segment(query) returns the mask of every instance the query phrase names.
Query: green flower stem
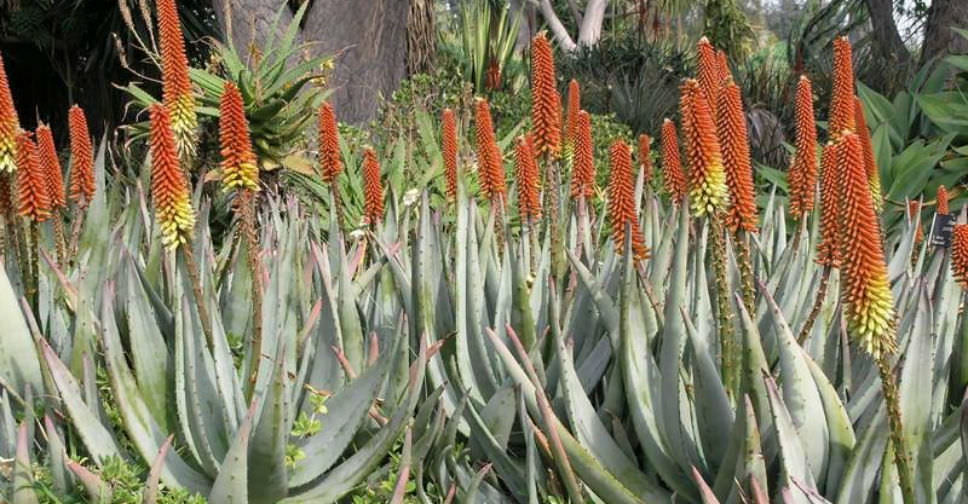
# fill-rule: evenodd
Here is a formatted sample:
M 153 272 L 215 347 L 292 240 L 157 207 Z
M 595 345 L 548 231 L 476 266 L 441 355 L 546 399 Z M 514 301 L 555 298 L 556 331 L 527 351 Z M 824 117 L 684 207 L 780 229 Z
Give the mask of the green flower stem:
M 876 359 L 882 383 L 882 387 L 888 415 L 891 442 L 894 447 L 894 462 L 897 467 L 903 502 L 907 504 L 916 504 L 913 480 L 913 470 L 909 453 L 904 438 L 899 395 L 897 383 L 891 365 L 891 354 L 883 353 Z
M 822 308 L 828 287 L 830 274 L 832 269 L 829 265 L 824 267 L 819 285 L 815 302 L 801 331 L 797 339 L 798 343 L 802 345 L 808 336 Z
M 724 385 L 734 396 L 739 387 L 740 373 L 740 364 L 734 335 L 730 305 L 730 297 L 726 261 L 727 255 L 725 239 L 725 228 L 720 214 L 714 214 L 709 217 L 710 230 L 713 240 L 712 259 L 715 275 L 717 312 L 720 341 L 721 365 Z

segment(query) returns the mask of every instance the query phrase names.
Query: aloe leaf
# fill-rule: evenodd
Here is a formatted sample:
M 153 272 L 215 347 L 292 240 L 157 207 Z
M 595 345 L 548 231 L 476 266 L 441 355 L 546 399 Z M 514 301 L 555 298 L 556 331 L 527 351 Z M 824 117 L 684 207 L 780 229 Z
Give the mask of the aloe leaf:
M 336 462 L 353 439 L 366 417 L 367 412 L 376 399 L 380 389 L 387 377 L 394 352 L 395 347 L 385 353 L 377 365 L 369 367 L 358 377 L 332 396 L 326 402 L 327 412 L 319 418 L 323 428 L 300 446 L 307 456 L 296 464 L 289 481 L 290 487 L 300 487 L 310 483 L 322 475 Z
M 289 477 L 285 461 L 287 441 L 291 423 L 289 401 L 290 396 L 286 388 L 286 370 L 285 360 L 286 342 L 279 345 L 276 355 L 272 381 L 263 396 L 256 397 L 255 404 L 262 403 L 262 408 L 256 408 L 257 418 L 249 444 L 249 456 L 260 463 L 250 465 L 248 469 L 248 494 L 251 502 L 276 502 L 287 494 Z
M 14 458 L 16 451 L 17 423 L 13 415 L 10 403 L 10 396 L 11 392 L 7 390 L 5 385 L 0 384 L 0 457 L 7 458 Z
M 477 252 L 468 239 L 476 239 L 476 233 L 472 228 L 474 209 L 471 203 L 463 198 L 463 187 L 459 186 L 456 205 L 457 211 L 456 243 L 455 250 L 456 288 L 454 293 L 456 297 L 455 315 L 456 319 L 455 350 L 456 366 L 464 383 L 477 400 L 483 400 L 482 393 L 493 392 L 494 381 L 492 376 L 488 376 L 483 368 L 488 368 L 480 359 L 482 355 L 478 354 L 476 359 L 472 357 L 472 348 L 477 349 L 471 342 L 472 338 L 478 339 L 482 318 L 482 307 L 478 296 L 480 292 L 478 264 L 476 258 L 469 258 Z M 482 389 L 482 383 L 487 383 L 489 391 Z M 474 366 L 474 360 L 478 361 L 478 366 Z
M 234 437 L 229 449 L 222 463 L 220 472 L 213 485 L 208 497 L 208 502 L 219 502 L 245 504 L 249 502 L 249 487 L 248 474 L 250 466 L 248 462 L 249 443 L 255 412 L 255 402 L 253 402 Z
M 79 436 L 96 464 L 101 464 L 105 458 L 113 456 L 121 456 L 121 450 L 109 430 L 105 428 L 81 398 L 80 388 L 76 380 L 67 368 L 56 355 L 52 348 L 43 340 L 40 341 L 43 354 L 51 373 L 52 380 Z
M 712 490 L 704 480 L 702 476 L 694 466 L 692 469 L 692 476 L 698 487 L 701 499 L 703 504 L 720 504 L 720 501 L 716 497 Z
M 481 484 L 484 478 L 491 469 L 493 463 L 487 463 L 476 473 L 469 485 L 464 497 L 464 502 L 473 503 L 479 502 L 478 494 L 480 490 Z
M 817 387 L 827 422 L 829 435 L 829 452 L 826 473 L 822 486 L 828 494 L 833 494 L 832 490 L 839 488 L 849 458 L 856 444 L 856 437 L 848 414 L 835 389 L 821 369 L 812 359 L 804 354 L 804 359 Z
M 50 471 L 54 489 L 61 494 L 66 494 L 71 486 L 70 474 L 66 466 L 66 460 L 67 458 L 65 446 L 50 416 L 45 414 L 44 421 L 44 428 L 47 440 L 47 446 L 48 458 L 47 465 Z
M 162 470 L 165 464 L 167 454 L 171 447 L 174 435 L 170 435 L 160 449 L 150 467 L 149 474 L 143 492 L 143 504 L 156 504 L 158 500 L 160 491 L 159 486 Z
M 816 490 L 813 476 L 810 470 L 808 460 L 792 418 L 781 397 L 776 384 L 770 376 L 764 375 L 763 379 L 766 384 L 776 432 L 776 438 L 779 444 L 781 460 L 781 476 L 785 486 L 791 486 L 794 481 L 802 482 L 806 487 L 812 491 Z
M 935 336 L 930 329 L 932 325 L 926 292 L 921 291 L 918 301 L 913 329 L 910 335 L 899 383 L 899 392 L 903 427 L 905 450 L 913 451 L 912 458 L 915 462 L 915 491 L 918 502 L 933 502 L 936 494 L 931 484 L 932 478 L 933 453 L 931 447 L 930 438 L 935 420 L 932 410 L 932 367 L 934 362 Z
M 20 424 L 17 436 L 17 445 L 13 471 L 13 504 L 38 504 L 39 502 L 34 491 L 33 486 L 32 465 L 30 455 L 30 445 L 31 441 L 28 437 L 28 423 L 25 421 Z
M 43 389 L 43 381 L 36 347 L 21 311 L 19 303 L 10 283 L 4 268 L 0 268 L 0 378 L 14 387 L 15 391 L 22 394 L 28 385 L 38 391 Z
M 87 493 L 89 498 L 88 502 L 95 504 L 107 504 L 112 502 L 113 492 L 110 485 L 105 482 L 97 475 L 78 463 L 72 460 L 68 460 L 67 465 L 81 483 Z

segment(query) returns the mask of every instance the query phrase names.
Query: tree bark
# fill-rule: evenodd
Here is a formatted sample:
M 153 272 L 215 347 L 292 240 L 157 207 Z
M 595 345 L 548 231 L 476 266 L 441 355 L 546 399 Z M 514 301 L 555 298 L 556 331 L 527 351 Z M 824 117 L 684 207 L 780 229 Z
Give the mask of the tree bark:
M 330 86 L 334 91 L 330 99 L 341 120 L 350 123 L 361 123 L 373 117 L 379 106 L 378 97 L 389 95 L 406 75 L 408 42 L 407 35 L 410 1 L 398 0 L 312 0 L 298 36 L 300 42 L 312 44 L 306 49 L 314 55 L 325 54 L 336 54 L 336 65 L 330 77 Z M 276 28 L 276 37 L 285 30 L 292 18 L 292 13 L 285 0 L 213 0 L 216 14 L 225 33 L 229 34 L 237 50 L 243 55 L 251 54 L 253 48 L 260 49 L 269 34 L 277 14 L 282 10 L 282 16 Z
M 933 60 L 949 54 L 968 53 L 968 40 L 955 32 L 952 27 L 968 28 L 968 3 L 964 0 L 933 0 L 929 9 L 925 29 L 924 41 L 920 60 L 922 65 L 929 63 Z
M 432 70 L 436 56 L 436 50 L 437 36 L 434 25 L 434 0 L 410 0 L 410 6 L 407 25 L 407 36 L 408 40 L 407 51 L 407 73 L 411 75 L 418 73 L 426 73 Z
M 911 60 L 911 56 L 900 35 L 893 16 L 893 0 L 865 0 L 871 20 L 874 42 L 874 53 L 880 59 L 885 68 L 890 68 L 899 64 L 908 64 Z
M 579 31 L 578 44 L 584 46 L 592 46 L 598 43 L 601 37 L 602 27 L 608 2 L 608 0 L 589 0 L 586 7 Z

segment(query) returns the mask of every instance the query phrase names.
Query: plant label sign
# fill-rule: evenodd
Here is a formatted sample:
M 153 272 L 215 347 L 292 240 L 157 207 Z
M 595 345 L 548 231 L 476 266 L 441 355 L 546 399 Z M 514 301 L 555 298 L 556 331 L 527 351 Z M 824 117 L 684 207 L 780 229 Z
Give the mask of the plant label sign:
M 950 214 L 936 214 L 932 231 L 932 235 L 931 246 L 950 247 L 953 228 L 955 220 L 955 216 Z

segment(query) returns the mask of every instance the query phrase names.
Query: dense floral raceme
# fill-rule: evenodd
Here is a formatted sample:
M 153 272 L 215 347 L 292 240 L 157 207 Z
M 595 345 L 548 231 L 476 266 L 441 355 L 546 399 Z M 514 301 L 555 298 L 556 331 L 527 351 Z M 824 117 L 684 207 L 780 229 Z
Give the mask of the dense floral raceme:
M 557 92 L 553 51 L 550 43 L 542 32 L 535 36 L 532 42 L 532 116 L 535 150 L 536 155 L 555 155 L 559 152 L 560 144 L 560 96 Z
M 259 191 L 259 171 L 256 158 L 253 152 L 242 96 L 238 88 L 231 82 L 225 82 L 220 102 L 219 130 L 222 160 L 221 166 L 222 178 L 222 183 L 225 190 L 242 189 L 254 191 Z
M 940 185 L 937 190 L 936 197 L 936 213 L 943 215 L 947 215 L 950 214 L 949 201 L 947 190 L 944 185 Z
M 872 195 L 872 198 L 876 212 L 880 213 L 883 208 L 883 198 L 881 192 L 881 186 L 879 173 L 874 155 L 871 134 L 868 129 L 861 100 L 856 96 L 854 100 L 855 122 L 855 128 L 861 142 L 863 154 L 865 170 Z
M 492 202 L 503 197 L 506 191 L 502 154 L 496 140 L 488 102 L 484 99 L 478 99 L 476 104 L 475 119 L 478 160 L 478 173 L 480 187 L 485 196 Z M 534 143 L 538 143 L 536 138 Z
M 821 239 L 817 247 L 817 262 L 826 266 L 839 267 L 840 261 L 839 231 L 840 209 L 840 191 L 844 175 L 839 158 L 841 143 L 829 143 L 824 147 L 821 157 Z
M 720 213 L 728 207 L 729 197 L 721 152 L 709 106 L 703 97 L 698 81 L 689 78 L 682 86 L 680 103 L 684 138 L 689 169 L 689 194 L 693 213 L 698 217 Z
M 729 67 L 728 60 L 727 56 L 725 51 L 721 50 L 716 50 L 717 62 L 717 68 L 719 75 L 719 81 L 722 83 L 732 78 L 732 74 Z
M 330 103 L 326 102 L 319 109 L 318 118 L 320 174 L 324 183 L 333 184 L 343 169 L 343 165 L 340 148 L 338 127 L 334 111 Z
M 150 107 L 150 123 L 151 189 L 151 193 L 157 221 L 161 231 L 163 245 L 172 250 L 190 241 L 195 222 L 194 210 L 191 204 L 188 182 L 183 171 L 180 167 L 175 143 L 167 110 L 158 104 Z
M 37 143 L 41 163 L 46 179 L 47 191 L 51 206 L 54 210 L 66 207 L 66 197 L 63 179 L 62 168 L 58 156 L 52 132 L 49 126 L 42 124 L 36 129 Z
M 92 199 L 95 191 L 93 150 L 91 139 L 84 111 L 79 106 L 73 105 L 69 112 L 70 148 L 71 155 L 70 176 L 70 199 L 80 208 L 86 208 Z
M 571 197 L 583 196 L 587 199 L 594 195 L 595 176 L 594 157 L 594 147 L 592 137 L 590 114 L 582 109 L 578 115 L 574 150 L 573 171 L 571 185 Z
M 968 289 L 968 225 L 964 224 L 956 224 L 953 229 L 952 233 L 951 248 L 951 266 L 954 276 L 964 289 Z
M 8 81 L 2 56 L 0 56 L 0 174 L 14 172 L 17 168 L 17 136 L 19 128 L 19 123 Z
M 163 87 L 163 102 L 169 113 L 172 128 L 177 144 L 179 154 L 185 157 L 194 153 L 197 127 L 196 105 L 189 76 L 189 69 L 179 17 L 175 0 L 157 0 L 158 31 L 160 35 Z
M 833 87 L 830 108 L 829 131 L 832 139 L 836 140 L 841 136 L 855 130 L 854 98 L 854 76 L 852 66 L 852 49 L 846 37 L 840 37 L 834 40 L 834 64 Z
M 643 173 L 644 183 L 648 186 L 653 176 L 653 166 L 651 156 L 651 143 L 652 139 L 647 135 L 643 133 L 638 136 L 638 159 L 640 167 Z
M 449 108 L 445 108 L 442 113 L 442 144 L 441 148 L 443 159 L 447 196 L 452 201 L 456 201 L 457 193 L 458 145 L 456 119 L 453 110 Z
M 679 205 L 684 199 L 686 195 L 686 179 L 682 170 L 681 159 L 678 140 L 678 136 L 674 122 L 668 118 L 663 121 L 661 136 L 662 164 L 663 183 L 665 191 L 670 195 L 674 204 Z
M 579 83 L 573 79 L 569 83 L 568 90 L 565 123 L 565 136 L 564 138 L 566 146 L 573 147 L 576 140 L 578 115 L 581 109 L 580 98 L 580 88 Z
M 539 189 L 539 173 L 531 147 L 525 136 L 519 136 L 515 144 L 515 180 L 517 185 L 519 214 L 523 220 L 532 222 L 540 217 L 541 211 Z
M 625 246 L 625 232 L 627 226 L 631 228 L 631 243 L 633 255 L 636 260 L 648 259 L 649 251 L 644 242 L 644 238 L 638 223 L 635 196 L 635 182 L 632 170 L 631 152 L 629 146 L 619 139 L 613 143 L 610 149 L 610 164 L 609 197 L 608 208 L 613 241 L 618 251 L 623 254 Z
M 749 232 L 757 232 L 757 211 L 746 123 L 739 86 L 730 81 L 720 89 L 717 110 L 716 129 L 721 148 L 730 198 L 730 203 L 726 217 L 726 223 L 731 231 L 743 230 Z
M 17 163 L 18 177 L 17 181 L 18 203 L 18 211 L 19 215 L 35 222 L 43 222 L 50 217 L 52 208 L 47 185 L 47 175 L 41 161 L 37 146 L 28 132 L 21 132 L 17 138 Z
M 863 152 L 860 140 L 855 133 L 841 138 L 842 146 L 840 151 L 845 171 L 843 196 L 842 200 L 843 210 L 840 232 L 843 237 L 842 242 L 843 256 L 841 291 L 848 329 L 855 342 L 875 357 L 895 350 L 893 298 L 888 280 L 886 263 L 877 216 L 874 209 L 863 159 Z
M 362 169 L 364 181 L 364 197 L 365 201 L 364 210 L 365 217 L 371 225 L 375 225 L 383 219 L 384 213 L 384 199 L 382 182 L 381 177 L 381 169 L 376 152 L 372 147 L 367 147 L 364 151 L 364 155 Z
M 697 79 L 703 94 L 711 110 L 715 115 L 718 102 L 718 97 L 722 84 L 723 75 L 718 56 L 714 48 L 706 37 L 702 37 L 697 44 Z
M 790 207 L 792 215 L 798 219 L 802 219 L 804 215 L 813 210 L 815 203 L 818 167 L 817 166 L 817 136 L 814 113 L 812 85 L 810 80 L 805 76 L 801 76 L 798 84 L 795 101 L 796 141 L 796 151 L 789 175 L 790 196 L 791 200 Z

